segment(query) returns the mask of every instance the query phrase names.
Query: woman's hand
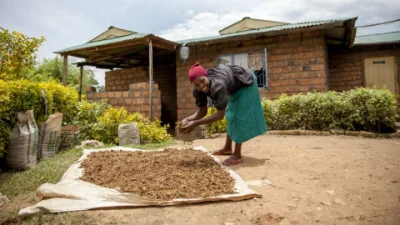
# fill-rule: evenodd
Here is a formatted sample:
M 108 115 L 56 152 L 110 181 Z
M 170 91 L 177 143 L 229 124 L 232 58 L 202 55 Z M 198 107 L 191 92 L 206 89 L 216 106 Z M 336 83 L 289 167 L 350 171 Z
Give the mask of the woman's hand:
M 198 125 L 196 121 L 186 121 L 186 124 L 181 128 L 182 132 L 187 133 L 192 132 Z

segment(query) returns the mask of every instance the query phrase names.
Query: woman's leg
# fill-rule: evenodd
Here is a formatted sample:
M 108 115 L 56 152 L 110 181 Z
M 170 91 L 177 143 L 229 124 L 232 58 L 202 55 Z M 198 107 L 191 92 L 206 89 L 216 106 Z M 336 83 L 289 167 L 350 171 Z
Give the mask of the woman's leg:
M 222 163 L 225 165 L 230 166 L 235 165 L 240 163 L 244 163 L 243 162 L 241 154 L 241 151 L 242 143 L 236 143 L 235 146 L 235 150 L 233 154 L 227 159 Z
M 227 133 L 226 140 L 224 147 L 219 150 L 218 150 L 214 152 L 213 151 L 213 155 L 231 155 L 232 153 L 232 141 L 228 134 Z

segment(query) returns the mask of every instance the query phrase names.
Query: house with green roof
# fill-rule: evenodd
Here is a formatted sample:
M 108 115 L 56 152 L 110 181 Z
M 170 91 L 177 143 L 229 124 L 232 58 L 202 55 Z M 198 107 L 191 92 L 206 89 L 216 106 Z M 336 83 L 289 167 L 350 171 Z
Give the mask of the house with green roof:
M 399 84 L 400 78 L 400 30 L 394 32 L 380 33 L 356 36 L 353 47 L 348 49 L 332 48 L 327 49 L 329 58 L 328 63 L 329 70 L 330 89 L 338 91 L 346 90 L 358 87 L 376 87 L 380 88 L 385 87 L 393 93 L 400 94 Z
M 257 76 L 257 82 L 261 97 L 275 98 L 284 93 L 289 94 L 305 93 L 311 91 L 324 91 L 331 90 L 340 91 L 358 87 L 377 85 L 392 88 L 388 83 L 395 85 L 393 91 L 397 93 L 399 89 L 397 84 L 400 65 L 399 47 L 400 43 L 399 32 L 362 36 L 356 37 L 355 18 L 349 18 L 292 23 L 245 18 L 221 30 L 219 35 L 186 40 L 173 41 L 151 34 L 144 34 L 112 27 L 87 43 L 57 51 L 66 61 L 68 55 L 83 58 L 76 66 L 90 66 L 109 69 L 105 74 L 105 92 L 98 92 L 89 88 L 86 93 L 87 99 L 96 101 L 107 98 L 113 106 L 125 108 L 129 111 L 138 111 L 149 117 L 158 119 L 173 126 L 176 121 L 180 120 L 194 112 L 196 108 L 191 85 L 187 78 L 188 70 L 193 63 L 199 62 L 206 68 L 224 64 L 233 64 L 245 66 L 253 70 Z

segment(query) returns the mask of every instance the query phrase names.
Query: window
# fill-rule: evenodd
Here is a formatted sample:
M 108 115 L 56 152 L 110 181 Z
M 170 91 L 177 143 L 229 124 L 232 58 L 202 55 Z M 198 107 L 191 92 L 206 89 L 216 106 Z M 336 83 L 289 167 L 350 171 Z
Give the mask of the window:
M 256 74 L 258 87 L 268 87 L 268 73 L 266 69 L 267 67 L 267 51 L 265 48 L 263 51 L 259 51 L 247 53 L 234 54 L 226 55 L 221 55 L 217 57 L 217 65 L 236 65 L 246 67 L 250 69 Z

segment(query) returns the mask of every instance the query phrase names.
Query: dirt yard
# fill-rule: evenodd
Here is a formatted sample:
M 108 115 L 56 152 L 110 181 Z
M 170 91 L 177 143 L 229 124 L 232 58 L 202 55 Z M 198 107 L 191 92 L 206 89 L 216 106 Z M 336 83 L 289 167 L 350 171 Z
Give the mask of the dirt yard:
M 373 225 L 384 224 L 400 224 L 400 139 L 370 139 L 358 137 L 338 136 L 271 136 L 267 135 L 258 137 L 243 145 L 243 151 L 245 163 L 232 167 L 243 179 L 251 184 L 265 184 L 261 186 L 251 185 L 252 189 L 259 192 L 264 197 L 236 202 L 226 202 L 210 203 L 181 206 L 155 207 L 129 209 L 97 210 L 73 213 L 98 218 L 104 223 L 145 225 L 200 224 L 208 225 L 213 224 L 227 225 L 268 224 L 331 224 L 369 224 Z M 202 145 L 210 151 L 216 150 L 223 145 L 225 136 L 221 136 L 214 139 L 198 140 L 194 142 L 193 146 Z M 219 157 L 222 161 L 226 156 Z

